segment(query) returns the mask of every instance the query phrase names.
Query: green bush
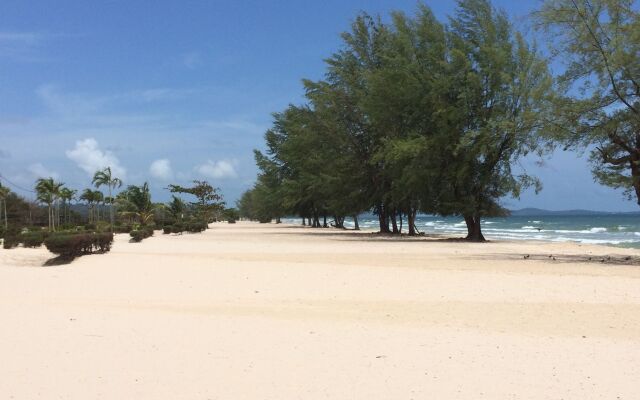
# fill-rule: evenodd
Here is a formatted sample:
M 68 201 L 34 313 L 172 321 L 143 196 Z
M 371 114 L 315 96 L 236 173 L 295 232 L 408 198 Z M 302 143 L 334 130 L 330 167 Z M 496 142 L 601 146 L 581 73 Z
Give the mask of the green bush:
M 96 229 L 96 224 L 94 223 L 89 223 L 85 225 L 84 228 L 87 231 L 95 231 Z
M 117 225 L 115 226 L 114 227 L 114 233 L 130 233 L 133 229 L 134 228 L 130 225 Z
M 12 249 L 16 247 L 20 244 L 20 241 L 18 235 L 12 234 L 10 233 L 12 232 L 7 232 L 3 240 L 3 248 L 6 249 Z
M 184 224 L 180 223 L 175 223 L 172 227 L 171 233 L 182 233 L 185 229 L 185 228 Z
M 236 222 L 236 220 L 234 219 L 228 219 L 228 223 L 231 224 L 235 224 Z
M 25 232 L 21 234 L 18 238 L 21 243 L 22 243 L 24 247 L 31 248 L 36 248 L 41 246 L 44 242 L 48 235 L 48 233 L 44 231 L 37 231 L 33 232 Z
M 74 258 L 83 255 L 95 253 L 104 253 L 110 251 L 113 240 L 113 233 L 55 233 L 48 236 L 44 241 L 45 246 L 51 252 L 65 258 Z
M 149 227 L 142 226 L 137 230 L 133 230 L 130 232 L 130 236 L 132 237 L 131 241 L 134 242 L 140 242 L 144 239 L 149 237 L 153 235 L 154 231 L 153 232 L 153 228 Z
M 208 225 L 206 223 L 202 222 L 193 222 L 189 224 L 188 225 L 187 230 L 192 233 L 198 233 L 202 232 L 207 229 Z
M 172 233 L 173 226 L 171 225 L 167 225 L 163 226 L 163 232 L 164 234 L 168 234 Z

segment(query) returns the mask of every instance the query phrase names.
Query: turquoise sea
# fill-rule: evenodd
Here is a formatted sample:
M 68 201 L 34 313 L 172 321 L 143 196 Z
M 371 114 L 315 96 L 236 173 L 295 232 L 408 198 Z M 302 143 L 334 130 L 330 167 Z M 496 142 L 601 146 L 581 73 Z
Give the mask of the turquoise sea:
M 601 244 L 640 248 L 640 215 L 626 214 L 601 214 L 603 215 L 539 216 L 513 216 L 497 218 L 488 218 L 483 221 L 483 233 L 487 239 L 518 240 L 539 240 L 559 242 L 568 241 L 589 244 Z M 429 234 L 466 235 L 466 226 L 462 217 L 443 217 L 422 215 L 417 218 L 416 225 L 420 231 Z M 361 229 L 378 231 L 378 222 L 376 217 L 371 215 L 362 215 L 359 221 Z M 353 222 L 349 217 L 345 223 L 346 228 L 353 228 Z M 302 220 L 292 218 L 285 221 L 299 224 Z

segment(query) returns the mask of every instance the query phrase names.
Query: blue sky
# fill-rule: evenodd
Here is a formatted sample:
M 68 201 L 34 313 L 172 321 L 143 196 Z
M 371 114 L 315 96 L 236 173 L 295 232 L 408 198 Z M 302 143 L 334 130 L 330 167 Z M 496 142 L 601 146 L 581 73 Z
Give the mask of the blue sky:
M 206 179 L 220 187 L 230 204 L 254 182 L 256 171 L 251 150 L 263 147 L 262 133 L 269 127 L 272 112 L 302 101 L 301 78 L 320 79 L 324 70 L 323 59 L 340 47 L 339 33 L 347 29 L 352 18 L 361 10 L 384 15 L 395 8 L 411 12 L 418 2 L 412 0 L 344 1 L 103 1 L 41 1 L 3 0 L 0 4 L 0 174 L 21 187 L 31 188 L 36 177 L 53 175 L 78 190 L 90 185 L 90 173 L 101 165 L 110 164 L 129 184 L 150 181 L 156 200 L 166 200 L 169 194 L 161 189 L 171 182 L 186 183 L 193 179 Z M 522 166 L 542 179 L 545 189 L 538 195 L 527 191 L 519 201 L 507 200 L 506 205 L 513 208 L 532 206 L 553 209 L 583 208 L 607 210 L 637 210 L 635 203 L 623 200 L 621 193 L 594 184 L 585 158 L 573 153 L 559 153 L 538 167 L 529 159 Z M 495 4 L 507 10 L 521 27 L 526 25 L 526 15 L 538 2 L 495 0 Z M 454 1 L 427 1 L 441 19 L 453 11 Z

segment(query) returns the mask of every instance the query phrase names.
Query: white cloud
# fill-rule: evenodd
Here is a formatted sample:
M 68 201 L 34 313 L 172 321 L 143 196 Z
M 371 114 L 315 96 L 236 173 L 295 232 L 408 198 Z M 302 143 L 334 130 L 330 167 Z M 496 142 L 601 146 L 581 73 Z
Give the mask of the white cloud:
M 118 158 L 110 151 L 100 149 L 98 142 L 92 138 L 76 141 L 74 149 L 66 151 L 66 156 L 77 164 L 77 165 L 91 176 L 97 171 L 111 166 L 112 174 L 120 179 L 124 179 L 126 175 L 126 169 L 120 165 Z
M 168 180 L 172 179 L 173 175 L 173 171 L 169 159 L 159 159 L 152 162 L 149 169 L 150 174 L 154 177 L 158 179 L 164 180 Z
M 202 175 L 212 178 L 218 179 L 237 178 L 237 173 L 234 166 L 238 162 L 225 160 L 215 161 L 209 160 L 203 164 L 196 167 L 196 171 Z
M 31 164 L 28 168 L 28 171 L 32 174 L 34 178 L 47 178 L 52 177 L 50 178 L 58 179 L 60 174 L 47 168 L 40 163 Z

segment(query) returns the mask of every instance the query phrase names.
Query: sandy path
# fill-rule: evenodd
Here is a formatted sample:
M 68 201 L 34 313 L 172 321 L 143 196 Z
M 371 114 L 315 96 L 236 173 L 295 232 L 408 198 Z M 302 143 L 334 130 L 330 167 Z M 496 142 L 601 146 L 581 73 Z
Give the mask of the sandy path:
M 235 225 L 216 224 L 202 235 L 157 236 L 133 245 L 120 235 L 110 254 L 83 257 L 66 266 L 38 268 L 50 255 L 43 249 L 0 250 L 0 398 L 33 399 L 551 399 L 637 399 L 640 392 L 640 267 L 573 262 L 573 256 L 640 255 L 639 251 L 573 244 L 509 243 L 477 244 L 387 239 L 365 234 L 244 223 Z

